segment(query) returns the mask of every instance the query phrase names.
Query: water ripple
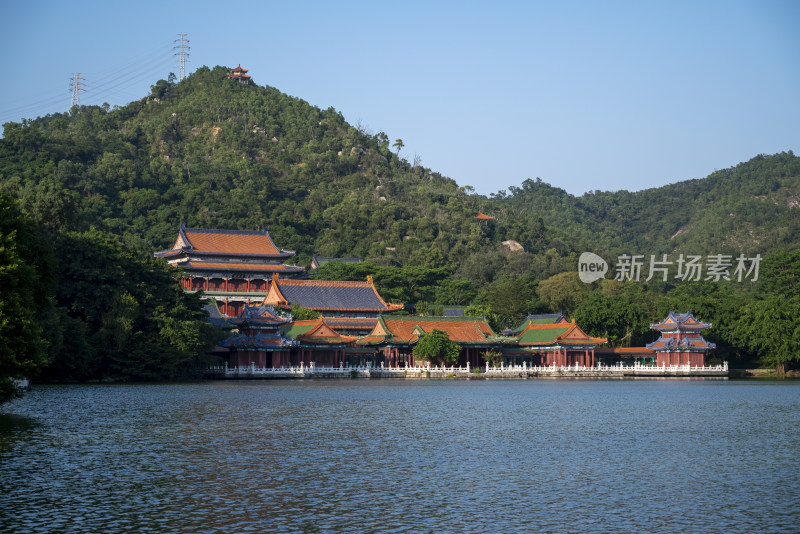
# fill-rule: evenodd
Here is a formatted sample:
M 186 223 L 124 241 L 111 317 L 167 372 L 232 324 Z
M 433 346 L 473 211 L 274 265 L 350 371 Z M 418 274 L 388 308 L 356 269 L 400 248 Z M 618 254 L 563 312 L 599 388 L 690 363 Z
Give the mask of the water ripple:
M 796 532 L 793 510 L 800 498 L 800 469 L 795 459 L 800 446 L 800 384 L 699 381 L 523 381 L 495 382 L 357 380 L 285 382 L 211 382 L 195 384 L 57 386 L 39 387 L 0 414 L 0 532 L 385 532 L 487 533 L 504 532 L 749 532 L 758 529 L 774 532 Z

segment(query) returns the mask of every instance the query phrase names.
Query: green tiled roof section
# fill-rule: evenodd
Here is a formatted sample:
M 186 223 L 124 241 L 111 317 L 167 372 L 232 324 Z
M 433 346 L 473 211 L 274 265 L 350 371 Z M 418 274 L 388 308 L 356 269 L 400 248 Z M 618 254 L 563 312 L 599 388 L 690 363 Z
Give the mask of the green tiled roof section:
M 562 328 L 540 329 L 534 329 L 528 330 L 519 338 L 518 343 L 522 344 L 531 343 L 541 343 L 554 342 L 558 336 L 562 335 L 569 329 L 571 325 Z
M 308 325 L 296 325 L 286 326 L 281 329 L 281 334 L 295 340 L 298 336 L 306 333 L 316 326 L 315 324 L 310 324 Z
M 542 324 L 554 324 L 553 320 L 548 318 L 542 318 L 538 319 L 534 319 L 530 321 L 532 325 L 533 324 L 535 325 Z

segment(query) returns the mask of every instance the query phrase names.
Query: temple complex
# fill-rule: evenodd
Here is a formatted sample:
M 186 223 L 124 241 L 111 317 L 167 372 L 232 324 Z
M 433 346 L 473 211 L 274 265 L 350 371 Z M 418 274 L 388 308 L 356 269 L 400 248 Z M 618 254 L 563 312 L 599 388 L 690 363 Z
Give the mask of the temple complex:
M 171 266 L 184 268 L 185 275 L 181 282 L 185 291 L 203 291 L 203 298 L 214 297 L 223 316 L 235 317 L 243 311 L 246 304 L 260 302 L 266 296 L 270 278 L 274 275 L 293 276 L 304 271 L 303 267 L 281 263 L 295 255 L 294 251 L 279 249 L 275 245 L 266 229 L 254 231 L 188 228 L 182 222 L 176 240 L 171 249 L 154 253 L 155 257 L 165 258 Z
M 171 265 L 183 269 L 182 286 L 186 292 L 200 291 L 208 301 L 209 320 L 218 327 L 231 329 L 231 335 L 221 342 L 216 353 L 225 358 L 231 368 L 277 369 L 318 365 L 331 367 L 364 366 L 391 368 L 414 367 L 424 363 L 415 360 L 413 347 L 425 335 L 439 329 L 461 347 L 457 366 L 474 369 L 485 365 L 491 350 L 506 365 L 526 368 L 591 369 L 617 365 L 631 365 L 667 368 L 704 368 L 707 352 L 716 347 L 699 333 L 713 325 L 699 321 L 690 313 L 670 313 L 663 321 L 650 325 L 662 335 L 645 347 L 601 347 L 608 339 L 587 335 L 573 320 L 569 321 L 562 313 L 529 315 L 517 327 L 495 334 L 483 317 L 444 317 L 392 314 L 405 309 L 403 304 L 386 302 L 379 293 L 370 275 L 365 282 L 312 280 L 289 278 L 303 272 L 303 267 L 284 264 L 296 252 L 277 248 L 266 229 L 252 231 L 187 228 L 182 222 L 177 237 L 171 249 L 153 253 Z M 309 308 L 321 314 L 317 320 L 293 320 L 291 310 L 297 307 Z M 361 261 L 357 259 L 315 258 L 317 266 L 327 261 Z
M 461 347 L 457 366 L 475 369 L 484 366 L 489 350 L 499 354 L 504 365 L 534 368 L 575 368 L 590 369 L 618 365 L 637 365 L 654 368 L 703 367 L 705 351 L 715 346 L 702 339 L 698 331 L 710 325 L 696 321 L 691 314 L 671 314 L 666 320 L 653 326 L 663 332 L 662 338 L 646 347 L 601 348 L 607 339 L 589 336 L 574 322 L 566 322 L 562 315 L 528 318 L 522 329 L 506 335 L 496 335 L 485 320 L 479 317 L 441 317 L 406 315 L 381 315 L 375 318 L 320 318 L 312 320 L 292 320 L 290 315 L 278 313 L 271 305 L 247 306 L 239 317 L 229 322 L 239 329 L 220 345 L 230 350 L 229 365 L 233 367 L 246 366 L 282 367 L 319 365 L 336 367 L 363 366 L 390 368 L 413 367 L 428 364 L 415 358 L 413 351 L 415 344 L 427 333 L 440 330 Z M 363 336 L 361 328 L 346 334 L 341 331 L 349 327 L 347 321 L 374 321 L 372 329 Z M 336 321 L 346 321 L 340 326 L 334 326 Z

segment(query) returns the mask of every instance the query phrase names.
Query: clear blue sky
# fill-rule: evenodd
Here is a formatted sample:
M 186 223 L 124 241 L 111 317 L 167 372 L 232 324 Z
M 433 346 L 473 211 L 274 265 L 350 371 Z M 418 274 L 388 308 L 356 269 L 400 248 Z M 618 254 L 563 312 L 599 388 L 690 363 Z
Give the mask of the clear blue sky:
M 536 177 L 578 195 L 590 190 L 638 190 L 707 175 L 760 154 L 800 149 L 800 1 L 722 1 L 448 2 L 336 2 L 148 1 L 132 2 L 0 0 L 0 123 L 69 109 L 71 73 L 81 72 L 86 84 L 80 103 L 120 105 L 145 96 L 154 82 L 178 71 L 172 47 L 178 33 L 188 33 L 191 49 L 188 73 L 202 65 L 245 66 L 258 85 L 269 85 L 321 108 L 334 107 L 348 120 L 405 142 L 402 155 L 411 161 L 417 153 L 424 165 L 486 195 Z

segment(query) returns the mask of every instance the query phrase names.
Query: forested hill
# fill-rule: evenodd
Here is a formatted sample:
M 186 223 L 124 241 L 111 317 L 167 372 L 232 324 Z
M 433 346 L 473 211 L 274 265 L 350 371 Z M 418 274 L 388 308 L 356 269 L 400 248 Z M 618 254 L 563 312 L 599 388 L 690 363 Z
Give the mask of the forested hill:
M 526 180 L 522 185 L 493 196 L 508 212 L 521 219 L 539 215 L 554 235 L 568 241 L 573 247 L 586 250 L 607 249 L 635 253 L 660 253 L 681 252 L 702 254 L 740 251 L 749 254 L 799 247 L 800 242 L 800 159 L 790 152 L 768 156 L 760 155 L 735 167 L 718 171 L 703 179 L 690 180 L 642 191 L 592 192 L 579 197 L 574 197 L 539 180 Z
M 486 198 L 402 156 L 401 145 L 382 132 L 376 134 L 349 124 L 334 109 L 322 110 L 273 88 L 226 80 L 227 69 L 202 67 L 178 85 L 162 80 L 153 85 L 151 95 L 121 108 L 86 107 L 25 122 L 5 124 L 0 149 L 0 192 L 22 199 L 23 209 L 37 220 L 60 230 L 85 230 L 91 227 L 123 236 L 125 242 L 147 252 L 169 246 L 181 221 L 196 227 L 254 229 L 266 225 L 279 246 L 299 251 L 298 263 L 307 263 L 311 255 L 371 257 L 379 264 L 445 267 L 480 286 L 503 274 L 533 274 L 540 279 L 571 267 L 579 251 L 650 253 L 681 251 L 686 253 L 761 252 L 799 246 L 800 158 L 788 153 L 759 157 L 706 178 L 638 192 L 595 192 L 576 198 L 537 179 Z M 514 255 L 499 243 L 510 239 L 519 242 L 527 252 Z M 473 217 L 481 210 L 496 218 L 481 224 Z
M 329 256 L 349 255 L 382 258 L 389 263 L 417 263 L 458 258 L 486 243 L 474 219 L 483 199 L 468 195 L 451 180 L 397 156 L 386 133 L 374 134 L 346 123 L 341 114 L 332 109 L 322 110 L 270 87 L 244 85 L 226 78 L 227 68 L 201 68 L 178 85 L 159 80 L 149 97 L 114 110 L 86 106 L 67 114 L 56 114 L 22 124 L 6 124 L 0 151 L 0 174 L 5 192 L 22 198 L 25 210 L 59 228 L 98 227 L 124 236 L 129 243 L 138 242 L 143 249 L 156 250 L 172 243 L 181 220 L 194 227 L 256 229 L 266 224 L 279 247 L 297 250 L 306 263 L 313 253 Z M 434 247 L 439 253 L 432 259 L 418 250 Z

